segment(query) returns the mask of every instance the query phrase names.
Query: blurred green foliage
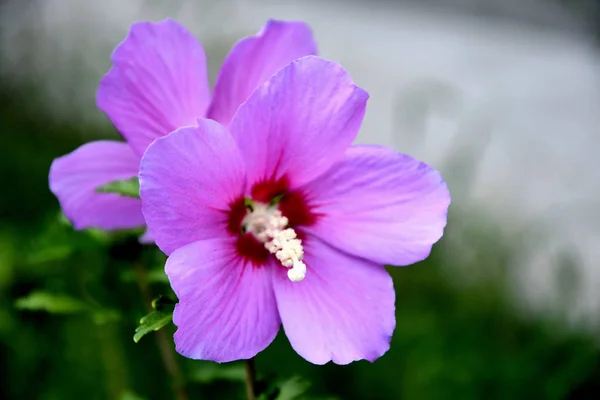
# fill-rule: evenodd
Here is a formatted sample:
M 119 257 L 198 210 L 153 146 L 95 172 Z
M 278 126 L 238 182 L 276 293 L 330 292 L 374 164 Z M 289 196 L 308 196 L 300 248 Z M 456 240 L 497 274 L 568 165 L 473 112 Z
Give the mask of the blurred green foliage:
M 164 256 L 151 247 L 140 245 L 132 234 L 107 235 L 98 231 L 75 232 L 59 218 L 59 206 L 47 187 L 47 171 L 53 158 L 71 151 L 86 140 L 84 133 L 94 132 L 99 137 L 118 138 L 110 128 L 55 121 L 30 88 L 14 88 L 4 83 L 0 91 L 1 148 L 0 171 L 4 189 L 0 202 L 0 399 L 173 399 L 173 380 L 161 358 L 159 334 L 151 333 L 137 344 L 131 339 L 140 319 L 149 312 L 150 300 L 158 295 L 173 296 L 163 273 Z M 473 225 L 465 224 L 461 216 L 451 213 L 448 232 L 427 261 L 406 268 L 388 268 L 394 276 L 397 294 L 397 326 L 389 353 L 373 364 L 360 362 L 347 366 L 313 366 L 296 355 L 282 333 L 257 359 L 257 369 L 264 391 L 290 400 L 310 386 L 305 398 L 380 399 L 530 399 L 598 398 L 589 390 L 597 390 L 599 352 L 593 336 L 569 330 L 560 318 L 532 318 L 514 308 L 505 289 L 512 256 L 523 244 L 516 238 L 507 237 L 490 221 L 470 215 Z M 189 398 L 226 399 L 244 398 L 243 365 L 239 363 L 224 365 L 189 360 L 176 356 Z M 172 351 L 172 324 L 163 329 Z

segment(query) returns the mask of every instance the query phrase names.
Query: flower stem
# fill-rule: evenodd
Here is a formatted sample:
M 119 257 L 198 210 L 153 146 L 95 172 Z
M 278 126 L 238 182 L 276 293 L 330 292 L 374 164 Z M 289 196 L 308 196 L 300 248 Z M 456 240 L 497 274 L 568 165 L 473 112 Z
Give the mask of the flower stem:
M 185 383 L 183 377 L 176 360 L 172 347 L 164 330 L 158 330 L 155 335 L 162 361 L 165 369 L 171 377 L 173 381 L 172 388 L 175 400 L 189 400 L 185 388 Z M 149 312 L 153 311 L 151 304 L 152 302 L 152 297 L 148 281 L 147 270 L 141 262 L 135 261 L 134 267 L 137 278 L 137 282 L 144 301 L 147 307 Z
M 256 376 L 255 361 L 254 357 L 245 361 L 246 383 L 246 396 L 247 400 L 256 400 L 255 391 Z

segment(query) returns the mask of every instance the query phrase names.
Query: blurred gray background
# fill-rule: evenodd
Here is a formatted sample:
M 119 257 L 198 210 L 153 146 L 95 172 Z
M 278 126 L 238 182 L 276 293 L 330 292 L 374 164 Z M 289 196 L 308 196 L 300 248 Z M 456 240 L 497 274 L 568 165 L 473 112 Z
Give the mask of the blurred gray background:
M 36 1 L 9 1 L 2 4 L 1 18 L 4 73 L 11 79 L 34 80 L 43 90 L 43 105 L 54 119 L 109 124 L 95 106 L 94 97 L 98 81 L 108 68 L 110 50 L 123 39 L 131 22 L 138 20 L 158 20 L 170 15 L 192 30 L 206 47 L 213 77 L 230 46 L 242 36 L 254 34 L 268 18 L 306 20 L 313 28 L 323 57 L 340 62 L 371 95 L 367 116 L 358 142 L 388 145 L 422 159 L 441 170 L 448 181 L 454 198 L 453 211 L 462 215 L 454 224 L 483 215 L 493 216 L 507 233 L 536 239 L 525 254 L 518 254 L 513 280 L 515 294 L 525 308 L 544 308 L 553 302 L 557 276 L 553 259 L 554 249 L 568 247 L 579 255 L 582 279 L 571 313 L 581 323 L 596 322 L 600 309 L 600 269 L 597 265 L 600 254 L 600 171 L 596 161 L 600 146 L 600 58 L 594 30 L 594 18 L 599 14 L 597 1 L 504 0 L 372 1 L 311 0 L 127 1 L 40 0 Z

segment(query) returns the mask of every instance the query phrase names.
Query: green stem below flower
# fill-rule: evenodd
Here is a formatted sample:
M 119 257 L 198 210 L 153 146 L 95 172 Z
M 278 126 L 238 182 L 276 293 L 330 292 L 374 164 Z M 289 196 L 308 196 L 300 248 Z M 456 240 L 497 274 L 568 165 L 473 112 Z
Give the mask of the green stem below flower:
M 245 361 L 246 383 L 246 396 L 247 400 L 256 400 L 255 390 L 256 376 L 255 361 L 254 357 Z
M 185 382 L 175 358 L 174 352 L 164 329 L 156 331 L 155 335 L 160 354 L 166 371 L 172 377 L 173 381 L 172 387 L 175 400 L 189 400 L 185 388 Z M 134 265 L 138 285 L 144 301 L 147 307 L 149 312 L 153 311 L 151 304 L 153 299 L 148 282 L 148 273 L 142 262 L 136 261 Z

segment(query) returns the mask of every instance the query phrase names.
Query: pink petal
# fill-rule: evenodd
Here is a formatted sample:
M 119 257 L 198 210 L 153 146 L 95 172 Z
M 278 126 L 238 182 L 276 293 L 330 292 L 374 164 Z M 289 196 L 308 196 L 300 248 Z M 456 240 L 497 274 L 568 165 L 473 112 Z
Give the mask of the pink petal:
M 94 227 L 109 230 L 141 227 L 145 224 L 141 211 L 141 203 L 139 199 L 123 197 L 116 194 L 104 193 L 97 193 L 96 189 L 100 186 L 115 180 L 128 179 L 137 176 L 139 164 L 139 159 L 127 144 L 113 141 L 98 141 L 85 144 L 74 151 L 62 157 L 55 159 L 50 168 L 49 183 L 51 191 L 57 196 L 64 214 L 73 224 L 76 230 Z
M 244 102 L 257 87 L 290 62 L 298 58 L 308 55 L 316 54 L 317 47 L 310 29 L 304 22 L 290 22 L 269 20 L 257 35 L 240 40 L 233 48 L 225 60 L 216 81 L 213 100 L 207 115 L 227 126 L 240 104 Z
M 146 230 L 139 238 L 139 242 L 142 244 L 154 244 L 155 241 L 153 236 L 151 232 L 148 230 Z
M 204 239 L 228 235 L 226 224 L 231 203 L 243 196 L 245 187 L 245 170 L 236 144 L 233 139 L 221 125 L 214 121 L 206 119 L 199 119 L 198 126 L 181 128 L 167 136 L 156 140 L 147 150 L 142 160 L 140 168 L 140 194 L 144 216 L 149 229 L 159 247 L 167 254 L 189 243 Z
M 392 279 L 382 266 L 343 253 L 310 236 L 304 241 L 305 255 L 304 260 L 307 266 L 307 274 L 305 280 L 298 282 L 291 282 L 287 277 L 285 268 L 279 267 L 273 275 L 276 300 L 285 332 L 296 352 L 310 362 L 316 364 L 324 364 L 331 360 L 337 364 L 347 364 L 353 361 L 364 359 L 373 361 L 381 356 L 387 351 L 395 325 L 395 296 Z
M 242 152 L 247 167 L 249 183 L 253 183 L 268 178 L 277 179 L 287 175 L 292 187 L 306 183 L 323 173 L 334 163 L 343 157 L 343 153 L 356 137 L 364 115 L 368 94 L 354 84 L 347 72 L 340 65 L 315 56 L 308 56 L 293 62 L 281 70 L 255 91 L 246 102 L 240 106 L 230 125 L 230 129 Z
M 193 125 L 198 117 L 203 117 L 210 100 L 205 53 L 200 43 L 182 26 L 170 19 L 155 23 L 143 22 L 133 24 L 126 39 L 116 47 L 111 58 L 114 65 L 102 80 L 97 93 L 97 106 L 105 112 L 119 131 L 140 157 L 154 139 L 165 135 L 182 126 Z
M 268 346 L 275 337 L 279 329 L 280 323 L 272 288 L 270 266 L 257 268 L 242 261 L 235 254 L 235 238 L 224 238 L 194 242 L 173 252 L 167 261 L 166 272 L 179 301 L 173 316 L 173 321 L 178 328 L 175 337 L 176 348 L 179 353 L 190 358 L 225 362 L 251 358 Z
M 381 264 L 406 265 L 421 261 L 429 255 L 432 245 L 441 238 L 446 222 L 450 196 L 447 186 L 438 172 L 424 163 L 384 147 L 372 146 L 353 146 L 347 152 L 344 158 L 323 175 L 303 188 L 311 199 L 312 211 L 320 216 L 316 224 L 306 229 L 330 244 L 346 252 Z

